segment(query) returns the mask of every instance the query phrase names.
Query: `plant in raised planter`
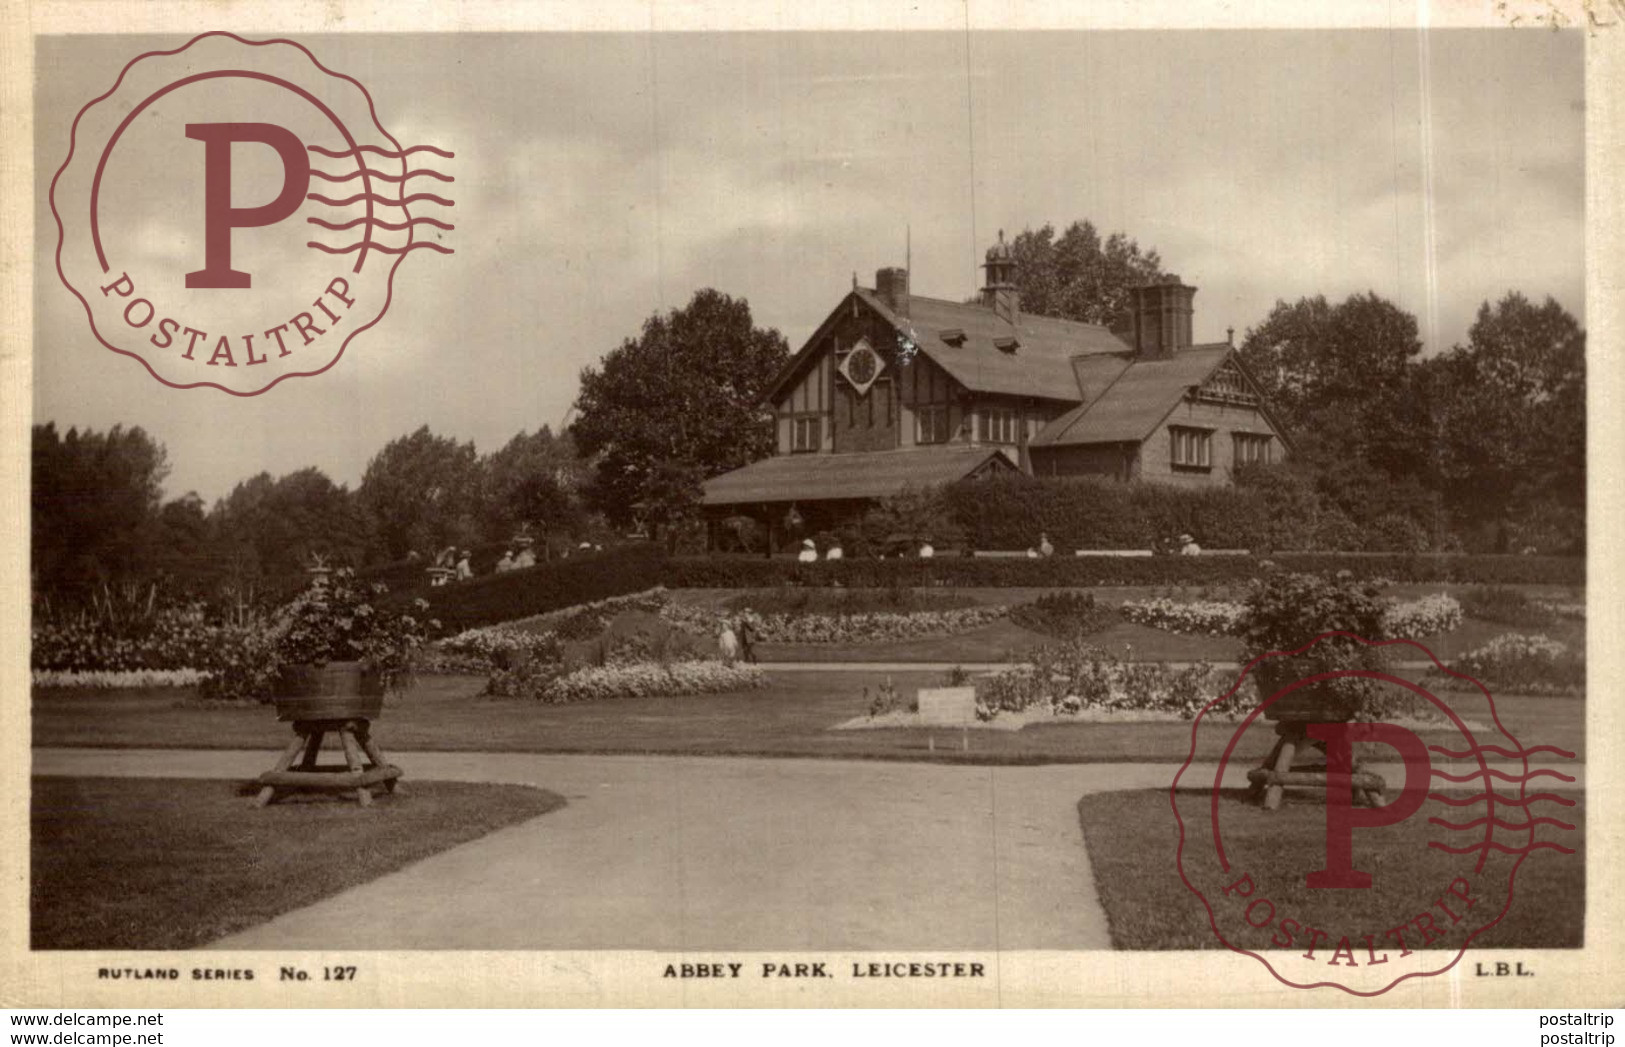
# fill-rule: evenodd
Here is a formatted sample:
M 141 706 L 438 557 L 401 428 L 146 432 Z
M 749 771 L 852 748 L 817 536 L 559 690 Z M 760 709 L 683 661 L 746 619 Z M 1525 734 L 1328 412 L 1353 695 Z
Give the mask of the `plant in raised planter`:
M 1346 571 L 1330 578 L 1320 575 L 1271 572 L 1250 586 L 1240 631 L 1243 663 L 1262 658 L 1250 671 L 1262 702 L 1297 681 L 1324 673 L 1352 670 L 1385 670 L 1388 666 L 1387 649 L 1360 642 L 1382 640 L 1386 607 L 1375 584 L 1355 581 Z M 1316 784 L 1317 770 L 1294 767 L 1293 758 L 1308 748 L 1308 724 L 1376 720 L 1405 706 L 1411 695 L 1383 682 L 1365 677 L 1340 677 L 1312 683 L 1280 698 L 1265 711 L 1265 718 L 1277 722 L 1278 741 L 1263 765 L 1249 775 L 1268 808 L 1279 805 L 1283 785 Z M 1383 786 L 1379 778 L 1355 775 L 1355 800 L 1376 803 Z
M 364 588 L 348 568 L 330 572 L 314 571 L 312 583 L 279 611 L 275 623 L 276 655 L 281 665 L 276 691 L 280 719 L 311 719 L 377 716 L 384 694 L 403 690 L 409 681 L 413 656 L 439 622 L 418 617 L 429 607 L 423 599 L 414 600 L 413 613 L 392 611 L 377 603 L 386 590 L 380 582 Z

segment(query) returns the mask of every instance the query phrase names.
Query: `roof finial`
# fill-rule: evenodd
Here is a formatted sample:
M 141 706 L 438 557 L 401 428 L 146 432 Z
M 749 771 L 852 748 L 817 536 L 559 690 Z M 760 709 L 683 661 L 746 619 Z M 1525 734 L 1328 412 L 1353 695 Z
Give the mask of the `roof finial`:
M 998 239 L 1001 244 L 1005 242 L 1005 235 L 1004 231 L 1001 227 L 998 232 Z
M 1230 326 L 1226 328 L 1227 334 L 1227 344 L 1234 345 L 1234 326 Z
M 855 290 L 858 288 L 858 280 L 857 275 L 855 270 L 854 270 L 851 277 L 852 283 L 852 289 Z

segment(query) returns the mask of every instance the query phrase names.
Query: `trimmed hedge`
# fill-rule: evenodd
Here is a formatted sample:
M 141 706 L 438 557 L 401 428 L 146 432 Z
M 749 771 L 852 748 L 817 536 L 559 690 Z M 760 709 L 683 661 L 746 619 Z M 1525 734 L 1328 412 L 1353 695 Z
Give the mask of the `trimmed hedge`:
M 1022 549 L 1038 546 L 1041 533 L 1047 533 L 1057 550 L 1092 549 L 1150 549 L 1155 541 L 1189 531 L 1200 544 L 1210 548 L 1255 548 L 1267 540 L 1292 541 L 1270 525 L 1282 516 L 1260 493 L 1231 486 L 1189 489 L 1153 484 L 1128 484 L 1104 478 L 1087 477 L 1031 479 L 1020 475 L 957 483 L 943 488 L 949 511 L 964 530 L 972 549 Z M 1310 544 L 1311 534 L 1293 535 L 1299 546 Z
M 1262 574 L 1264 558 L 1250 556 L 1058 557 L 1048 559 L 947 557 L 929 559 L 843 560 L 804 564 L 792 559 L 727 556 L 670 559 L 664 564 L 662 582 L 667 588 L 762 588 L 791 585 L 866 587 L 879 588 L 894 586 L 1053 587 L 1205 585 L 1245 581 Z M 1584 585 L 1585 560 L 1567 557 L 1421 554 L 1286 553 L 1267 558 L 1284 569 L 1314 574 L 1348 570 L 1357 578 L 1383 578 L 1402 583 L 1441 582 L 1508 584 Z
M 430 602 L 430 616 L 440 620 L 442 634 L 453 634 L 475 627 L 521 618 L 649 589 L 661 583 L 663 551 L 655 545 L 628 545 L 607 552 L 548 562 L 530 568 L 490 575 L 418 592 Z

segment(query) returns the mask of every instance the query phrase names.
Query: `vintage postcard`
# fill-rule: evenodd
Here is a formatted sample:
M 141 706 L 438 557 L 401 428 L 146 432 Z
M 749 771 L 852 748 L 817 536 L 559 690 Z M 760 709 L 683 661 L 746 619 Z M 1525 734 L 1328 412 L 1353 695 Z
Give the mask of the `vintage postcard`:
M 1531 1 L 1474 4 L 908 5 L 861 14 L 693 4 L 423 6 L 16 3 L 6 6 L 5 513 L 0 1003 L 10 1006 L 674 1006 L 1619 1007 L 1622 964 L 1619 652 L 1614 586 L 1620 259 L 1619 106 L 1625 6 Z

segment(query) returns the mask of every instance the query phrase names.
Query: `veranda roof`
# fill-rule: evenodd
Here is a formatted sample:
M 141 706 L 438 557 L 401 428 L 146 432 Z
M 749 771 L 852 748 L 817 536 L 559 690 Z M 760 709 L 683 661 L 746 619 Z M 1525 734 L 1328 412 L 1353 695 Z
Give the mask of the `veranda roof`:
M 713 506 L 883 498 L 897 494 L 907 486 L 918 487 L 954 482 L 985 469 L 1016 469 L 1009 459 L 996 448 L 964 444 L 948 444 L 879 452 L 776 455 L 713 478 L 704 484 L 703 506 Z

